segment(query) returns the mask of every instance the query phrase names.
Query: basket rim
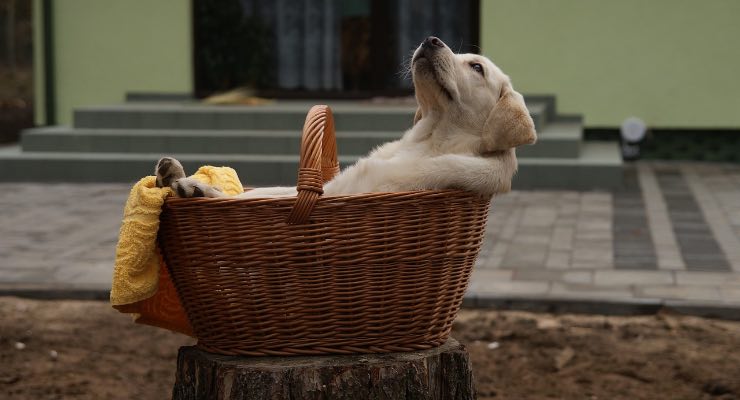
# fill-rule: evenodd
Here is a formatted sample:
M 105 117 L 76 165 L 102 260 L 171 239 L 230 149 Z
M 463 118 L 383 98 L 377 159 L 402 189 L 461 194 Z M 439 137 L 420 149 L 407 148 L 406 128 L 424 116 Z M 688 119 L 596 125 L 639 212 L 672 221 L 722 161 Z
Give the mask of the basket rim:
M 339 201 L 353 201 L 390 199 L 402 197 L 454 197 L 488 201 L 492 199 L 474 192 L 457 189 L 439 189 L 437 190 L 417 190 L 397 192 L 371 192 L 342 195 L 323 195 L 318 198 L 318 202 Z M 274 197 L 255 197 L 251 198 L 229 197 L 210 198 L 204 197 L 183 198 L 172 196 L 168 196 L 165 200 L 166 205 L 175 205 L 201 203 L 225 204 L 240 203 L 270 203 L 279 204 L 288 203 L 293 204 L 296 200 L 296 196 Z

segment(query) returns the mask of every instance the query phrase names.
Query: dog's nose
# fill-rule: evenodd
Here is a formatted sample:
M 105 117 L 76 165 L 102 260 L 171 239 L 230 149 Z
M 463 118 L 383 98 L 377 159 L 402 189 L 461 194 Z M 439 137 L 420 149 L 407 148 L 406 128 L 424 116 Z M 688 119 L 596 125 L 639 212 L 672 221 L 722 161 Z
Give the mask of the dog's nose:
M 437 47 L 441 48 L 445 46 L 443 42 L 438 38 L 434 36 L 430 36 L 423 41 L 422 47 L 427 48 L 432 48 Z

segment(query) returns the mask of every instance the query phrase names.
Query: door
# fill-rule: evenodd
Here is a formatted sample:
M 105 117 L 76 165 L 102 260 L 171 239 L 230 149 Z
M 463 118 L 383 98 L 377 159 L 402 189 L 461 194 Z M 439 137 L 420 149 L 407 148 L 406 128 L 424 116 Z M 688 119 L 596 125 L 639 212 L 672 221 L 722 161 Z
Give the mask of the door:
M 194 0 L 194 64 L 196 93 L 200 96 L 244 86 L 252 87 L 267 97 L 358 97 L 408 95 L 411 91 L 410 77 L 403 72 L 412 52 L 425 37 L 432 35 L 440 37 L 455 51 L 476 53 L 479 33 L 479 0 L 467 0 L 454 2 L 438 0 L 222 0 L 218 2 Z

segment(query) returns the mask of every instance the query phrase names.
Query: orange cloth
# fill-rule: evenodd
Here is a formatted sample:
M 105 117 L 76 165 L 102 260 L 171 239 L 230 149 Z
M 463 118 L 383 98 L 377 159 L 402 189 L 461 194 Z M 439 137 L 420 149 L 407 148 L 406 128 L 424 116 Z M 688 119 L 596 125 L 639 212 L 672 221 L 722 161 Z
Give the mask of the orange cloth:
M 194 337 L 194 333 L 170 276 L 164 261 L 160 259 L 158 288 L 152 296 L 143 300 L 131 304 L 113 305 L 114 308 L 123 313 L 134 314 L 134 322 L 149 325 L 185 334 Z
M 159 226 L 159 214 L 166 198 L 172 194 L 172 189 L 156 187 L 156 177 L 148 176 L 136 183 L 130 193 L 124 209 L 124 216 L 119 235 L 110 299 L 112 306 L 121 312 L 133 314 L 135 322 L 163 328 L 193 336 L 193 331 L 157 245 L 157 234 Z M 244 192 L 235 170 L 227 167 L 203 166 L 191 177 L 204 183 L 219 187 L 225 194 L 234 195 Z

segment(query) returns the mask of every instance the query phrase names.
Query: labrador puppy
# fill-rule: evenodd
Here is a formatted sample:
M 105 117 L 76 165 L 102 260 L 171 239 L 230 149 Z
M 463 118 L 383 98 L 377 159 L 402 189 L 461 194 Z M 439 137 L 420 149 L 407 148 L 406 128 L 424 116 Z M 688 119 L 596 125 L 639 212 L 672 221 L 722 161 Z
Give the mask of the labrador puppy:
M 418 190 L 461 189 L 488 196 L 510 191 L 512 179 L 517 169 L 515 147 L 536 142 L 536 134 L 533 121 L 521 95 L 513 89 L 509 77 L 487 58 L 474 54 L 455 54 L 437 37 L 429 37 L 415 50 L 411 65 L 418 107 L 413 126 L 398 140 L 384 144 L 343 171 L 324 185 L 324 196 L 377 192 L 396 192 Z M 170 186 L 182 197 L 225 197 L 218 189 L 186 177 L 180 162 L 171 158 L 162 158 L 156 166 L 157 186 Z M 295 187 L 270 187 L 251 190 L 237 196 L 245 198 L 294 196 L 297 192 Z

